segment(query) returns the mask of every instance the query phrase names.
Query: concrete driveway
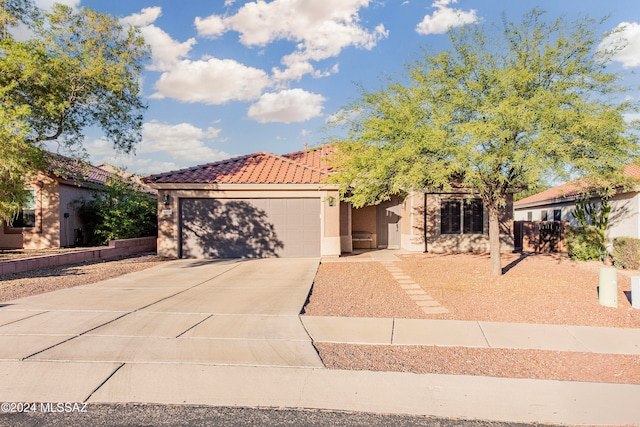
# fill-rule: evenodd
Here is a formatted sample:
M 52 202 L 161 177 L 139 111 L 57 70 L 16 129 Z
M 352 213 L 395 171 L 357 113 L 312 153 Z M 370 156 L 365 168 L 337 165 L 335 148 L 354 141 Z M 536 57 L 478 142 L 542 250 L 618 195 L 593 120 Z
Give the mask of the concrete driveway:
M 260 259 L 219 261 L 183 260 L 166 263 L 150 269 L 90 285 L 62 290 L 0 304 L 0 400 L 18 401 L 25 398 L 35 400 L 33 383 L 46 379 L 47 388 L 59 388 L 69 391 L 72 396 L 60 389 L 57 400 L 68 399 L 83 401 L 111 375 L 126 363 L 208 364 L 221 365 L 317 368 L 323 366 L 298 316 L 305 302 L 319 264 L 319 259 Z

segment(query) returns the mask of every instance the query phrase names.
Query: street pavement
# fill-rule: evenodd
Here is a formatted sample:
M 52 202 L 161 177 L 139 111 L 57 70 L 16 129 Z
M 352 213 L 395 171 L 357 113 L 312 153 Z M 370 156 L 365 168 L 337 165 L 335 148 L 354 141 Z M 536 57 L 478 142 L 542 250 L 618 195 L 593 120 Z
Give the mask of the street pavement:
M 37 414 L 53 412 L 55 402 L 102 404 L 108 409 L 126 403 L 231 407 L 298 408 L 513 422 L 534 422 L 566 424 L 640 425 L 640 385 L 608 384 L 389 372 L 326 370 L 313 346 L 312 338 L 317 341 L 407 345 L 445 345 L 506 348 L 527 348 L 624 354 L 638 354 L 639 330 L 424 320 L 335 318 L 299 316 L 312 284 L 320 260 L 314 259 L 213 260 L 181 260 L 91 285 L 67 289 L 0 304 L 0 403 L 0 423 L 8 419 L 21 420 L 17 413 L 25 410 L 25 402 L 33 402 Z

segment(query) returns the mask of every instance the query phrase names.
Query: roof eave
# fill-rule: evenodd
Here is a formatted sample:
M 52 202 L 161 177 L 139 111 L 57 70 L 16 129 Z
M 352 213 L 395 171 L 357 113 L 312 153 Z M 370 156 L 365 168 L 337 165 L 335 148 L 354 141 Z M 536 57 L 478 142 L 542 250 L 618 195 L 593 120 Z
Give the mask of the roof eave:
M 220 191 L 243 190 L 332 190 L 336 190 L 340 187 L 336 184 L 327 184 L 319 183 L 309 184 L 283 183 L 261 184 L 234 184 L 224 183 L 220 184 L 214 183 L 147 183 L 149 187 L 159 190 L 205 190 Z

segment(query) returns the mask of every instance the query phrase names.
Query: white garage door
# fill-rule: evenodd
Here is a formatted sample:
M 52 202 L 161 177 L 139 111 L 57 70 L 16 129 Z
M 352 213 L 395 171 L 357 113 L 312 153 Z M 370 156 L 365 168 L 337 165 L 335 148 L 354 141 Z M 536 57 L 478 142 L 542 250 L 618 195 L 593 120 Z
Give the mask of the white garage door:
M 320 242 L 321 238 L 320 215 L 320 198 L 273 198 L 271 199 L 180 199 L 181 229 L 181 258 L 245 258 L 278 257 L 320 257 Z

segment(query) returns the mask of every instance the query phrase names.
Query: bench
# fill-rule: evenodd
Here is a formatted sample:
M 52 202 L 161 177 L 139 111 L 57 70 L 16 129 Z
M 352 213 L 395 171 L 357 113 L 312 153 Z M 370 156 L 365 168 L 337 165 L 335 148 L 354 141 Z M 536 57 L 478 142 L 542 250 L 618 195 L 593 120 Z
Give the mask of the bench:
M 367 242 L 368 244 L 368 248 L 371 249 L 372 241 L 372 233 L 364 231 L 356 231 L 352 232 L 352 241 L 353 243 L 360 242 Z

